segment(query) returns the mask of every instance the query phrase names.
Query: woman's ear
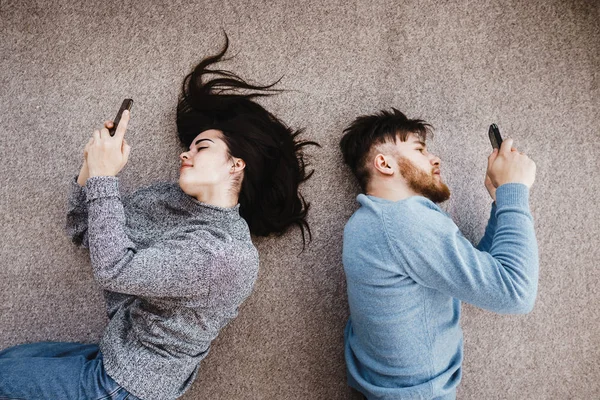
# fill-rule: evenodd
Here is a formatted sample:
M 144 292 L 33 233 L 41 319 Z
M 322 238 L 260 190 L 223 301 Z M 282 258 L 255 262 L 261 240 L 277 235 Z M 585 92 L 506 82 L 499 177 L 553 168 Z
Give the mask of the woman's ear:
M 232 166 L 232 173 L 238 172 L 243 170 L 245 167 L 246 166 L 245 161 L 239 158 L 234 158 L 234 162 Z
M 381 173 L 385 175 L 393 175 L 394 171 L 394 170 L 388 161 L 389 156 L 388 158 L 382 154 L 377 154 L 377 155 L 374 160 L 373 164 L 375 169 Z

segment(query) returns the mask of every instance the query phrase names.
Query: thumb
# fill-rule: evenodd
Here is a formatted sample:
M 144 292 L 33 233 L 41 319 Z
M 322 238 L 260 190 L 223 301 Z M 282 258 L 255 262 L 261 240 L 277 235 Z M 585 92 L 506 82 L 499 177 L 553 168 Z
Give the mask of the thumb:
M 505 155 L 509 155 L 511 152 L 513 143 L 513 139 L 511 138 L 507 138 L 507 139 L 503 141 L 501 146 L 499 150 L 499 153 L 501 153 Z

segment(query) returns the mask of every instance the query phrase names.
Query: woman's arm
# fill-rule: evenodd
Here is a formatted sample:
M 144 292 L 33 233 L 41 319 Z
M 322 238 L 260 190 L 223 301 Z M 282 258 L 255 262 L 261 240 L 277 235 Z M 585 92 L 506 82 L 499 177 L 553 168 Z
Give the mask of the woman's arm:
M 115 292 L 138 296 L 161 297 L 169 297 L 208 296 L 210 278 L 209 273 L 215 263 L 220 263 L 226 252 L 224 239 L 218 237 L 209 230 L 183 232 L 156 243 L 151 247 L 140 249 L 130 240 L 125 231 L 125 214 L 118 187 L 118 178 L 113 176 L 98 176 L 89 178 L 86 184 L 88 211 L 88 232 L 90 256 L 95 278 L 102 288 Z
M 88 239 L 87 235 L 88 221 L 88 213 L 86 201 L 86 189 L 77 182 L 80 180 L 81 174 L 76 177 L 72 177 L 69 183 L 69 192 L 67 204 L 67 210 L 65 232 L 70 238 L 73 243 L 83 248 L 88 248 Z

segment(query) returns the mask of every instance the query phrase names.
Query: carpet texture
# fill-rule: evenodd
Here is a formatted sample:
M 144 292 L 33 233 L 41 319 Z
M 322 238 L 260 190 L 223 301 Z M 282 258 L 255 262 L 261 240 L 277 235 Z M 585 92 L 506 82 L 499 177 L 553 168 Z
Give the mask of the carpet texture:
M 202 365 L 199 377 L 183 399 L 358 399 L 346 386 L 342 334 L 348 313 L 341 257 L 342 233 L 345 222 L 356 208 L 357 185 L 342 161 L 338 145 L 343 130 L 356 116 L 392 107 L 434 124 L 435 135 L 427 144 L 442 160 L 442 177 L 453 192 L 451 198 L 440 206 L 450 213 L 465 236 L 475 244 L 483 234 L 491 202 L 483 183 L 490 147 L 486 128 L 493 122 L 537 163 L 537 176 L 529 197 L 540 250 L 540 290 L 534 312 L 523 316 L 498 315 L 464 304 L 462 322 L 465 338 L 465 361 L 458 399 L 600 399 L 600 272 L 598 268 L 600 219 L 593 208 L 593 196 L 600 192 L 599 132 L 600 100 L 600 16 L 598 3 L 592 0 L 474 1 L 219 1 L 0 1 L 0 86 L 0 190 L 0 348 L 27 342 L 48 340 L 98 342 L 107 322 L 100 290 L 93 278 L 87 250 L 76 249 L 63 233 L 68 182 L 80 169 L 84 145 L 105 119 L 112 119 L 124 97 L 135 99 L 127 142 L 133 147 L 129 163 L 119 175 L 123 192 L 157 181 L 177 179 L 180 151 L 176 140 L 175 107 L 182 79 L 203 56 L 216 53 L 224 42 L 222 27 L 230 37 L 233 59 L 220 65 L 253 82 L 268 84 L 284 76 L 278 87 L 289 90 L 260 102 L 294 128 L 305 128 L 304 138 L 318 141 L 324 147 L 309 149 L 314 176 L 301 190 L 311 205 L 309 217 L 314 240 L 303 253 L 298 229 L 278 238 L 255 239 L 261 258 L 261 269 L 254 293 L 240 310 L 240 316 L 222 331 Z

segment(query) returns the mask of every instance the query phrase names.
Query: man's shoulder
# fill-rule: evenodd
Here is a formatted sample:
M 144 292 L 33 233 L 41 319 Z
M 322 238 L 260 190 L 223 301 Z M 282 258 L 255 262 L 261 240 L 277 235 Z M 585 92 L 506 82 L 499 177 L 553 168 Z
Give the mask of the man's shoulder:
M 396 231 L 404 233 L 419 231 L 429 232 L 429 231 L 442 228 L 452 220 L 449 214 L 432 201 L 424 196 L 412 196 L 397 203 L 395 203 L 382 210 L 382 219 L 385 225 Z
M 400 225 L 404 228 L 417 228 L 422 225 L 429 225 L 428 221 L 434 220 L 451 218 L 449 214 L 432 201 L 426 197 L 417 195 L 396 201 L 392 201 L 362 194 L 356 198 L 360 206 L 350 217 L 345 225 L 344 232 L 363 230 L 371 225 L 390 225 L 395 227 Z

